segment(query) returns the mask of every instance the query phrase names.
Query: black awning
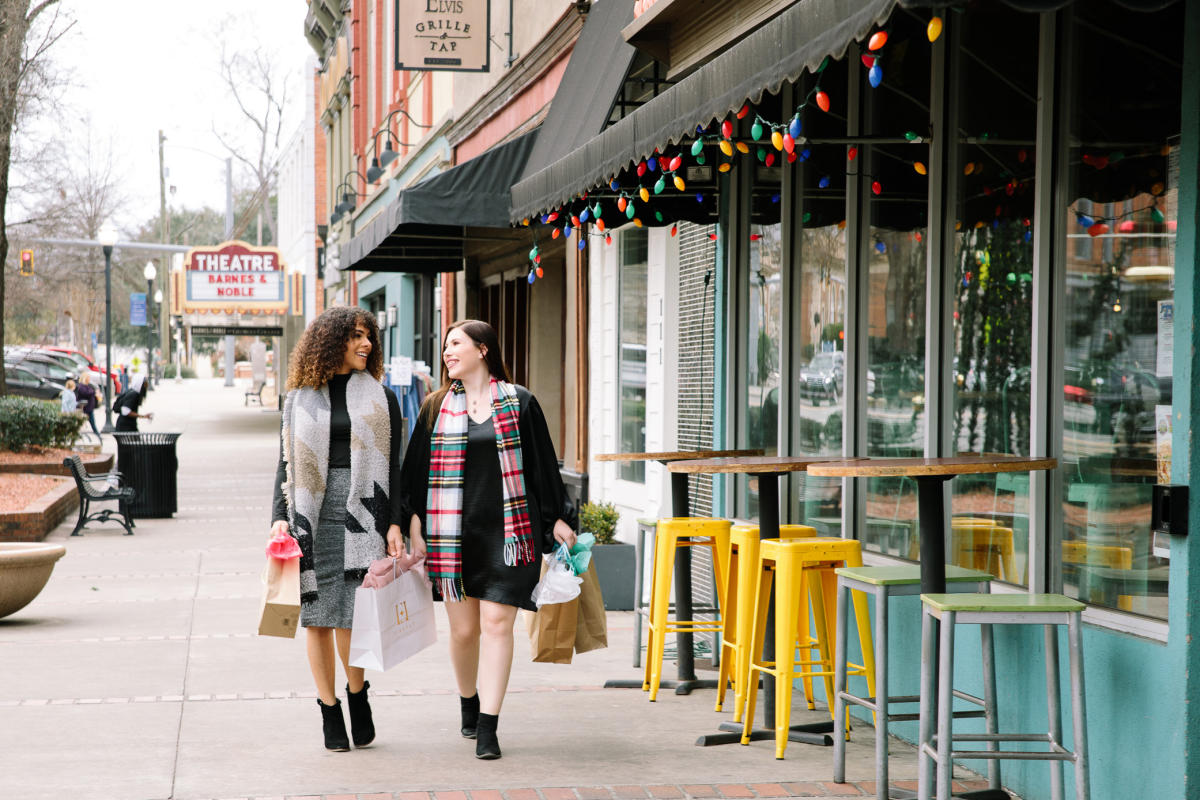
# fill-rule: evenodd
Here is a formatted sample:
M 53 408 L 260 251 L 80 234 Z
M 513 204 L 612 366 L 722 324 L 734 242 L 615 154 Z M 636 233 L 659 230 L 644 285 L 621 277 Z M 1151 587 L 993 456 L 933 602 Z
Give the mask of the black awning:
M 349 244 L 345 270 L 423 273 L 449 272 L 463 270 L 463 244 L 477 228 L 509 228 L 510 189 L 524 169 L 537 136 L 536 130 L 488 150 L 478 156 L 404 190 L 384 210 L 353 237 Z
M 526 178 L 569 154 L 603 130 L 636 53 L 635 49 L 622 38 L 621 31 L 633 18 L 633 4 L 626 2 L 604 2 L 593 5 L 585 21 L 521 179 Z
M 650 155 L 657 149 L 679 142 L 693 134 L 697 126 L 723 119 L 746 103 L 759 103 L 764 93 L 777 93 L 784 83 L 797 80 L 806 70 L 815 70 L 827 56 L 840 57 L 850 42 L 865 37 L 875 26 L 886 20 L 899 0 L 800 0 L 766 25 L 753 32 L 721 55 L 559 160 L 545 166 L 513 187 L 512 222 L 558 207 Z

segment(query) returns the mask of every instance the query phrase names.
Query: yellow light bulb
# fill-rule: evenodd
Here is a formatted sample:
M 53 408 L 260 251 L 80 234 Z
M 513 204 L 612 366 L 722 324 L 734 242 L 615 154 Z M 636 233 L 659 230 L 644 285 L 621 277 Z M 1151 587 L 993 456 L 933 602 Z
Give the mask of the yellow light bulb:
M 733 152 L 733 147 L 731 143 L 727 140 L 721 140 L 719 144 L 720 149 L 723 154 L 727 156 L 732 156 Z
M 718 168 L 719 172 L 723 172 L 722 173 L 730 171 L 732 169 L 732 165 L 728 163 L 722 163 Z
M 678 191 L 684 191 L 685 187 L 684 179 L 677 175 L 674 178 L 674 184 Z

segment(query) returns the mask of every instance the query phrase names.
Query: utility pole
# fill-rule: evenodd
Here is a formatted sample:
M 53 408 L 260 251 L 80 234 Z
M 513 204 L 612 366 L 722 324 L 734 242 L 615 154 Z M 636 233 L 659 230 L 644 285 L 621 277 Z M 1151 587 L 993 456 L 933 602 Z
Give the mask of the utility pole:
M 166 194 L 166 184 L 164 150 L 165 136 L 161 128 L 158 132 L 160 186 L 160 203 L 161 243 L 169 245 L 171 236 L 170 219 L 167 211 Z M 169 315 L 160 306 L 158 314 L 158 336 L 163 359 L 162 363 L 171 363 L 171 344 L 169 336 Z M 165 306 L 170 286 L 170 254 L 163 256 L 161 265 L 162 285 L 168 289 L 163 292 Z M 148 308 L 153 302 L 153 297 L 147 297 Z
M 232 157 L 226 159 L 226 205 L 225 232 L 224 241 L 230 241 L 233 231 L 233 200 L 232 177 Z M 224 337 L 225 347 L 225 375 L 224 386 L 230 387 L 234 386 L 235 355 L 235 337 L 228 335 Z

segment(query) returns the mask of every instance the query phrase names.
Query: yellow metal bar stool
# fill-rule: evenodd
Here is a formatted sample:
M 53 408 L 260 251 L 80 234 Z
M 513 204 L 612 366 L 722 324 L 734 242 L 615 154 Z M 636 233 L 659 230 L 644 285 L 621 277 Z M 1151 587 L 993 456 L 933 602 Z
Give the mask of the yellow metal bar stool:
M 741 722 L 745 703 L 745 674 L 749 656 L 756 585 L 755 577 L 758 564 L 760 533 L 758 525 L 732 525 L 730 536 L 731 543 L 728 575 L 723 600 L 721 654 L 715 711 L 722 711 L 728 685 L 732 683 L 735 695 L 734 722 Z M 802 525 L 780 525 L 780 539 L 811 538 L 818 536 L 815 528 Z M 814 707 L 810 677 L 805 677 L 805 694 L 810 709 Z M 799 628 L 807 633 L 807 609 L 803 608 Z M 815 639 L 806 636 L 801 648 L 815 643 Z
M 649 632 L 643 686 L 643 691 L 648 691 L 652 702 L 656 700 L 662 677 L 662 664 L 667 634 L 671 633 L 692 632 L 721 632 L 723 624 L 722 618 L 723 588 L 727 581 L 727 568 L 730 546 L 731 521 L 719 519 L 677 517 L 659 520 L 657 524 L 648 625 Z M 669 606 L 676 550 L 685 547 L 705 547 L 711 550 L 717 588 L 717 620 L 670 619 Z
M 776 677 L 775 739 L 777 760 L 783 758 L 788 740 L 793 682 L 796 676 L 823 677 L 831 718 L 833 714 L 833 650 L 836 627 L 826 611 L 835 606 L 836 586 L 835 569 L 842 566 L 861 566 L 861 549 L 858 540 L 819 537 L 811 539 L 763 540 L 760 544 L 751 651 L 746 670 L 746 706 L 742 745 L 750 744 L 755 712 L 758 678 L 755 673 L 766 673 Z M 866 676 L 869 693 L 874 693 L 874 657 L 866 596 L 854 591 L 853 598 L 863 665 L 850 664 L 850 674 Z M 812 626 L 816 632 L 818 658 L 796 658 L 794 645 L 800 633 L 807 637 L 808 631 L 799 631 L 800 609 L 807 601 L 812 607 Z M 767 616 L 772 609 L 771 592 L 774 583 L 775 661 L 762 658 Z M 834 738 L 846 734 L 835 730 Z
M 888 619 L 890 598 L 920 595 L 920 569 L 918 565 L 875 566 L 843 567 L 836 570 L 838 578 L 836 648 L 834 690 L 835 731 L 844 725 L 847 716 L 846 705 L 850 703 L 870 709 L 875 715 L 876 800 L 888 800 L 888 726 L 891 721 L 913 721 L 920 718 L 917 712 L 893 713 L 892 704 L 917 704 L 920 695 L 889 695 Z M 847 650 L 844 637 L 848 613 L 848 599 L 852 591 L 866 592 L 874 597 L 875 690 L 866 697 L 847 690 L 846 672 Z M 954 566 L 946 566 L 947 592 L 990 592 L 991 573 Z M 835 737 L 833 782 L 845 783 L 845 737 Z M 988 731 L 995 731 L 995 717 L 984 710 L 955 711 L 955 718 L 988 717 Z M 989 781 L 992 788 L 999 788 L 999 770 L 989 769 Z M 986 662 L 985 686 L 995 686 L 990 670 L 990 662 Z M 976 699 L 959 692 L 958 697 L 970 702 Z M 990 709 L 995 703 L 988 703 L 985 708 Z

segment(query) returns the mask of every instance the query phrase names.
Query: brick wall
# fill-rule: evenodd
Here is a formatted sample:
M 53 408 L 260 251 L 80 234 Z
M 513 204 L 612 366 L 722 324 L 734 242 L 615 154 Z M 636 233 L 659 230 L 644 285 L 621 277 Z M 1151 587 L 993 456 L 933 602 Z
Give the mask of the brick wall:
M 73 480 L 63 480 L 59 486 L 21 512 L 10 512 L 0 513 L 0 542 L 39 542 L 65 518 L 79 507 L 78 493 Z

